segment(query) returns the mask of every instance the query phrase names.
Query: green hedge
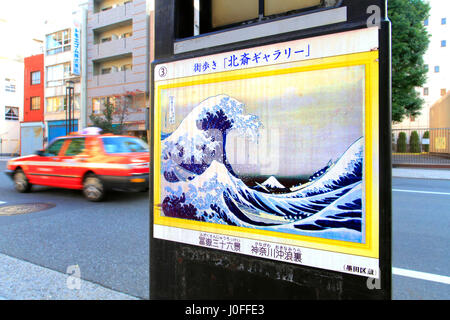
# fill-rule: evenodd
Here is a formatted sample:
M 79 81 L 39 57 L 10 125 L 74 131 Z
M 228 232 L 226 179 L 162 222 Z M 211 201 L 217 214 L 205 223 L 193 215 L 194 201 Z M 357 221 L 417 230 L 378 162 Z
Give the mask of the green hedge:
M 398 137 L 397 144 L 397 152 L 401 153 L 405 153 L 407 152 L 406 133 L 404 132 L 400 132 Z
M 410 152 L 413 153 L 419 153 L 421 152 L 421 148 L 420 139 L 417 131 L 413 131 L 411 134 L 410 139 Z

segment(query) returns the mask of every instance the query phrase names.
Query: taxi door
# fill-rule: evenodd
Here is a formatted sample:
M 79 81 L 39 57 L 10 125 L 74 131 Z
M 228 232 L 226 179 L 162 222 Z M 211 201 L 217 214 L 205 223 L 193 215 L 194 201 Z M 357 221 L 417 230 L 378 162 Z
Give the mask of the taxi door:
M 60 159 L 62 166 L 59 168 L 60 172 L 61 182 L 65 188 L 78 189 L 82 188 L 82 179 L 83 175 L 86 170 L 87 160 L 87 154 L 85 154 L 86 148 L 86 138 L 82 137 L 76 137 L 68 139 L 67 145 L 63 151 Z
M 65 143 L 65 139 L 58 139 L 48 146 L 46 150 L 42 153 L 34 157 L 33 156 L 33 161 L 28 162 L 25 172 L 30 182 L 30 183 L 38 185 L 57 186 L 61 183 L 59 174 L 60 160 L 60 153 Z

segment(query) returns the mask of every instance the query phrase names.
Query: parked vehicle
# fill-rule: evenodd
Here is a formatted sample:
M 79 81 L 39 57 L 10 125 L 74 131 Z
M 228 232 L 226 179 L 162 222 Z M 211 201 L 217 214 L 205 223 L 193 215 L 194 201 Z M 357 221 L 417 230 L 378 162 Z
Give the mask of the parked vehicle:
M 81 190 L 86 198 L 91 201 L 99 201 L 103 200 L 107 191 L 112 189 L 127 191 L 143 191 L 148 190 L 149 168 L 149 149 L 147 144 L 139 138 L 130 136 L 106 134 L 102 135 L 95 131 L 86 131 L 55 139 L 45 150 L 38 151 L 33 155 L 15 158 L 8 161 L 6 173 L 13 179 L 16 190 L 23 193 L 31 191 L 32 185 L 39 185 Z

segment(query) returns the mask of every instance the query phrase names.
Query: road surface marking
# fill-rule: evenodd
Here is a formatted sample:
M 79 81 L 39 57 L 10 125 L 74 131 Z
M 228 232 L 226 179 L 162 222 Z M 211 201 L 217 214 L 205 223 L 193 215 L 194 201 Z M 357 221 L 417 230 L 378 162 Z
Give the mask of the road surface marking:
M 450 193 L 440 192 L 421 191 L 415 190 L 408 190 L 396 189 L 392 189 L 392 191 L 397 192 L 417 193 L 429 194 L 446 195 L 450 195 Z
M 394 267 L 392 270 L 393 274 L 396 275 L 402 276 L 424 280 L 442 283 L 446 284 L 450 284 L 450 277 L 421 272 L 403 269 Z

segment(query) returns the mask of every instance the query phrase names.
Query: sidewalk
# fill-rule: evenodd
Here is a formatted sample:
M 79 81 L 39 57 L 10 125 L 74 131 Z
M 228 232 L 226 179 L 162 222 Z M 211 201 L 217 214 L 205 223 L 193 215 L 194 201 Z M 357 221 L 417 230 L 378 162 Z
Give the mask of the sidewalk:
M 97 284 L 78 278 L 70 278 L 69 274 L 65 274 L 2 254 L 0 254 L 0 300 L 139 300 L 138 298 L 106 288 Z M 77 287 L 71 289 L 70 285 L 74 280 L 77 281 Z
M 406 178 L 429 179 L 433 179 L 450 180 L 450 169 L 433 169 L 411 168 L 392 168 L 392 178 Z

